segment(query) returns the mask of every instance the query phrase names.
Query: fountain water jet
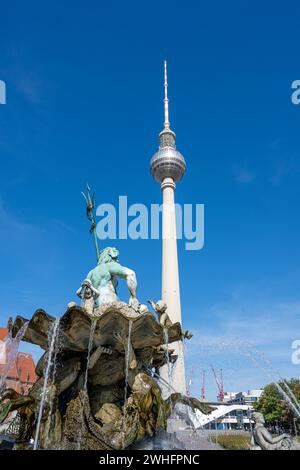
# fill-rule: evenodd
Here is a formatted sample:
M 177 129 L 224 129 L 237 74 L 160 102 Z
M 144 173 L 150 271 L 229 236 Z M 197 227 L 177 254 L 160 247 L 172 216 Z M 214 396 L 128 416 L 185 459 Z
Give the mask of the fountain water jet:
M 260 368 L 264 373 L 274 384 L 279 392 L 285 400 L 297 417 L 300 418 L 300 410 L 296 407 L 299 406 L 295 396 L 296 403 L 297 405 L 294 404 L 291 398 L 281 386 L 279 382 L 278 383 L 278 378 L 275 378 L 275 374 L 278 374 L 280 379 L 283 380 L 279 372 L 274 371 L 273 367 L 269 359 L 265 358 L 265 356 L 257 351 L 257 350 L 252 348 L 253 352 L 249 348 L 246 354 L 258 368 Z M 269 366 L 269 370 L 264 366 L 260 364 L 259 359 Z M 253 354 L 256 353 L 256 356 Z M 286 384 L 286 381 L 283 382 Z
M 165 344 L 166 352 L 166 357 L 168 373 L 168 381 L 171 387 L 172 387 L 172 378 L 171 365 L 170 361 L 168 348 L 169 344 L 169 339 L 168 332 L 167 328 L 164 328 L 163 331 L 164 340 Z
M 205 348 L 206 352 L 210 351 L 223 353 L 227 351 L 237 353 L 243 357 L 247 357 L 255 366 L 257 368 L 262 371 L 265 376 L 274 384 L 281 395 L 298 418 L 300 417 L 300 412 L 299 410 L 300 406 L 295 396 L 278 371 L 273 368 L 271 361 L 255 348 L 253 344 L 240 339 L 238 337 L 226 339 L 216 337 L 214 341 L 211 337 L 208 342 L 204 341 L 203 340 L 197 343 L 197 349 Z M 287 393 L 282 387 L 279 382 L 279 381 L 283 382 L 287 389 Z
M 127 344 L 127 348 L 125 352 L 125 384 L 124 397 L 124 401 L 126 401 L 127 397 L 128 380 L 129 368 L 130 353 L 131 347 L 131 339 L 132 327 L 133 323 L 131 319 L 128 324 L 128 333 Z
M 88 345 L 87 356 L 85 372 L 84 379 L 83 390 L 84 392 L 82 406 L 82 423 L 80 429 L 78 440 L 78 450 L 82 449 L 81 448 L 81 443 L 84 425 L 84 409 L 85 403 L 87 396 L 88 389 L 87 385 L 88 381 L 88 375 L 90 363 L 91 351 L 92 350 L 95 331 L 97 321 L 96 319 L 92 319 L 90 329 L 89 340 Z
M 87 391 L 88 373 L 89 369 L 91 352 L 93 345 L 93 343 L 95 331 L 97 321 L 94 319 L 92 319 L 90 330 L 89 341 L 88 346 L 87 357 L 85 374 L 84 381 L 84 385 L 83 389 L 86 393 Z
M 294 400 L 294 403 L 297 408 L 299 411 L 300 413 L 300 405 L 295 395 L 289 386 L 286 380 L 281 377 L 282 382 L 283 381 L 285 388 L 286 386 L 287 391 L 290 396 L 291 399 Z
M 262 355 L 263 358 L 273 372 L 277 374 L 284 385 L 286 389 L 287 393 L 292 401 L 293 401 L 295 406 L 298 410 L 300 413 L 300 405 L 295 395 L 289 386 L 287 382 L 281 375 L 278 370 L 273 369 L 273 367 L 271 362 L 269 359 Z
M 33 450 L 37 450 L 39 434 L 42 416 L 46 398 L 48 383 L 49 378 L 52 365 L 53 365 L 53 361 L 55 349 L 56 338 L 59 328 L 60 318 L 56 318 L 50 330 L 48 339 L 49 343 L 49 347 L 47 363 L 44 379 L 40 404 L 38 411 L 37 423 L 34 443 Z
M 52 384 L 55 384 L 57 368 L 57 358 L 59 351 L 59 346 L 60 348 L 59 341 L 59 327 L 56 336 L 55 334 L 54 343 L 54 351 L 53 356 L 52 367 L 51 380 Z M 46 437 L 47 445 L 50 438 L 51 425 L 51 421 L 53 410 L 53 404 L 54 398 L 50 393 L 49 400 L 49 411 L 47 420 L 46 425 Z
M 128 390 L 128 386 L 129 364 L 130 359 L 131 343 L 131 336 L 133 323 L 131 319 L 128 324 L 128 329 L 127 346 L 125 352 L 125 376 L 124 395 L 123 416 L 124 417 L 123 421 L 122 438 L 122 446 L 124 449 L 125 443 L 125 433 L 126 411 L 126 403 Z
M 19 345 L 22 339 L 26 332 L 29 322 L 25 322 L 18 332 L 17 335 L 13 338 L 10 331 L 5 344 L 5 348 L 7 352 L 7 357 L 5 366 L 2 374 L 0 378 L 0 394 L 5 388 L 5 386 L 7 375 L 17 357 Z

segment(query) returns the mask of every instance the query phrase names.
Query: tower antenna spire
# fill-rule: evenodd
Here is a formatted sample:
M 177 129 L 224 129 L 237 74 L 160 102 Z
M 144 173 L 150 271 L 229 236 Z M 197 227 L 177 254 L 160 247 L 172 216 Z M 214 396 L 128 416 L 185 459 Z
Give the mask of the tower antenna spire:
M 170 129 L 169 114 L 169 108 L 168 91 L 168 87 L 167 68 L 167 62 L 168 61 L 164 60 L 164 128 L 165 130 L 169 130 Z

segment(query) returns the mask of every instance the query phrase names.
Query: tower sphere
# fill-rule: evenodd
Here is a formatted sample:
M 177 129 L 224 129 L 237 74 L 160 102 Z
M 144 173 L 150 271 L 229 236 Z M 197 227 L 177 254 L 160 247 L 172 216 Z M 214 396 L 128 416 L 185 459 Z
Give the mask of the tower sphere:
M 185 160 L 182 154 L 176 149 L 175 144 L 175 138 L 173 145 L 160 145 L 159 149 L 153 156 L 150 163 L 150 169 L 152 177 L 158 182 L 161 183 L 166 178 L 172 178 L 176 182 L 180 181 L 184 174 L 186 169 L 186 165 Z M 166 137 L 165 132 L 160 134 L 160 140 Z

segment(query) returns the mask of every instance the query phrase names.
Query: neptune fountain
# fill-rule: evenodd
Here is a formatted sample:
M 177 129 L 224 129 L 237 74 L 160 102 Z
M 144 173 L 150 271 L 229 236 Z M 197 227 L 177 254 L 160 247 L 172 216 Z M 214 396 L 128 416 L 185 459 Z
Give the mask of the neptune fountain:
M 16 336 L 20 330 L 24 331 L 23 340 L 41 347 L 45 351 L 36 367 L 37 381 L 27 396 L 21 396 L 11 389 L 3 390 L 0 400 L 0 425 L 8 421 L 6 433 L 15 443 L 16 449 L 86 449 L 126 449 L 166 429 L 167 419 L 178 402 L 207 414 L 212 410 L 210 406 L 194 398 L 188 397 L 174 391 L 165 400 L 162 395 L 158 371 L 165 364 L 171 364 L 178 359 L 168 345 L 191 335 L 183 331 L 180 323 L 172 324 L 169 318 L 162 319 L 163 301 L 152 303 L 154 309 L 159 311 L 158 316 L 138 301 L 136 294 L 137 282 L 134 270 L 120 265 L 118 249 L 109 247 L 100 251 L 97 266 L 88 273 L 77 292 L 81 305 L 70 301 L 66 312 L 59 318 L 54 318 L 41 309 L 37 310 L 30 320 L 17 315 L 12 328 L 12 335 Z M 117 278 L 125 278 L 129 292 L 129 303 L 121 302 L 116 293 Z
M 119 263 L 119 251 L 113 247 L 107 247 L 99 252 L 93 211 L 95 199 L 90 197 L 89 189 L 85 197 L 87 214 L 95 241 L 97 264 L 85 277 L 76 293 L 80 301 L 69 303 L 66 311 L 61 317 L 54 318 L 41 309 L 37 310 L 30 320 L 17 315 L 11 327 L 9 340 L 11 353 L 16 353 L 20 339 L 40 347 L 44 351 L 36 367 L 37 380 L 27 396 L 22 396 L 13 390 L 4 388 L 5 376 L 0 379 L 0 434 L 15 444 L 14 449 L 119 450 L 128 448 L 149 449 L 149 441 L 156 448 L 166 448 L 169 442 L 173 445 L 181 446 L 167 431 L 167 421 L 178 403 L 177 409 L 186 410 L 186 418 L 190 417 L 190 410 L 194 411 L 195 415 L 211 413 L 214 408 L 204 402 L 177 392 L 171 385 L 171 368 L 178 358 L 170 344 L 192 338 L 192 333 L 183 330 L 180 322 L 173 323 L 168 316 L 166 303 L 162 300 L 148 302 L 152 308 L 140 303 L 137 297 L 137 281 L 135 271 Z M 299 449 L 298 444 L 286 435 L 274 437 L 265 429 L 263 415 L 254 413 L 255 425 L 252 436 L 252 449 L 274 450 Z M 129 291 L 128 303 L 121 301 L 117 294 L 118 278 L 125 280 Z M 159 376 L 159 371 L 164 364 L 169 368 L 168 381 Z M 11 363 L 15 357 L 11 354 Z

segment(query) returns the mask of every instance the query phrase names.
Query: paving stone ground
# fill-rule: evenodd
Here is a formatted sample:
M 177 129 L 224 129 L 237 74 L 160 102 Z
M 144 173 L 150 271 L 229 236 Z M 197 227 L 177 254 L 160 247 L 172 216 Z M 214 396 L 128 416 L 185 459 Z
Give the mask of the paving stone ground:
M 169 433 L 173 434 L 175 433 L 177 439 L 182 443 L 181 445 L 187 450 L 224 450 L 220 445 L 211 441 L 208 433 L 202 430 L 194 430 L 190 425 L 189 427 L 184 420 L 175 418 L 170 418 L 168 421 L 168 427 L 167 429 Z
M 211 441 L 208 436 L 200 432 L 186 429 L 187 430 L 178 430 L 176 433 L 176 437 L 184 446 L 186 450 L 224 450 L 220 445 Z
M 162 450 L 160 449 L 169 450 L 224 450 L 219 444 L 212 442 L 209 438 L 209 434 L 199 430 L 194 430 L 188 426 L 183 420 L 168 420 L 168 427 L 167 431 L 160 430 L 152 439 L 148 438 L 134 446 L 135 449 L 146 450 Z

